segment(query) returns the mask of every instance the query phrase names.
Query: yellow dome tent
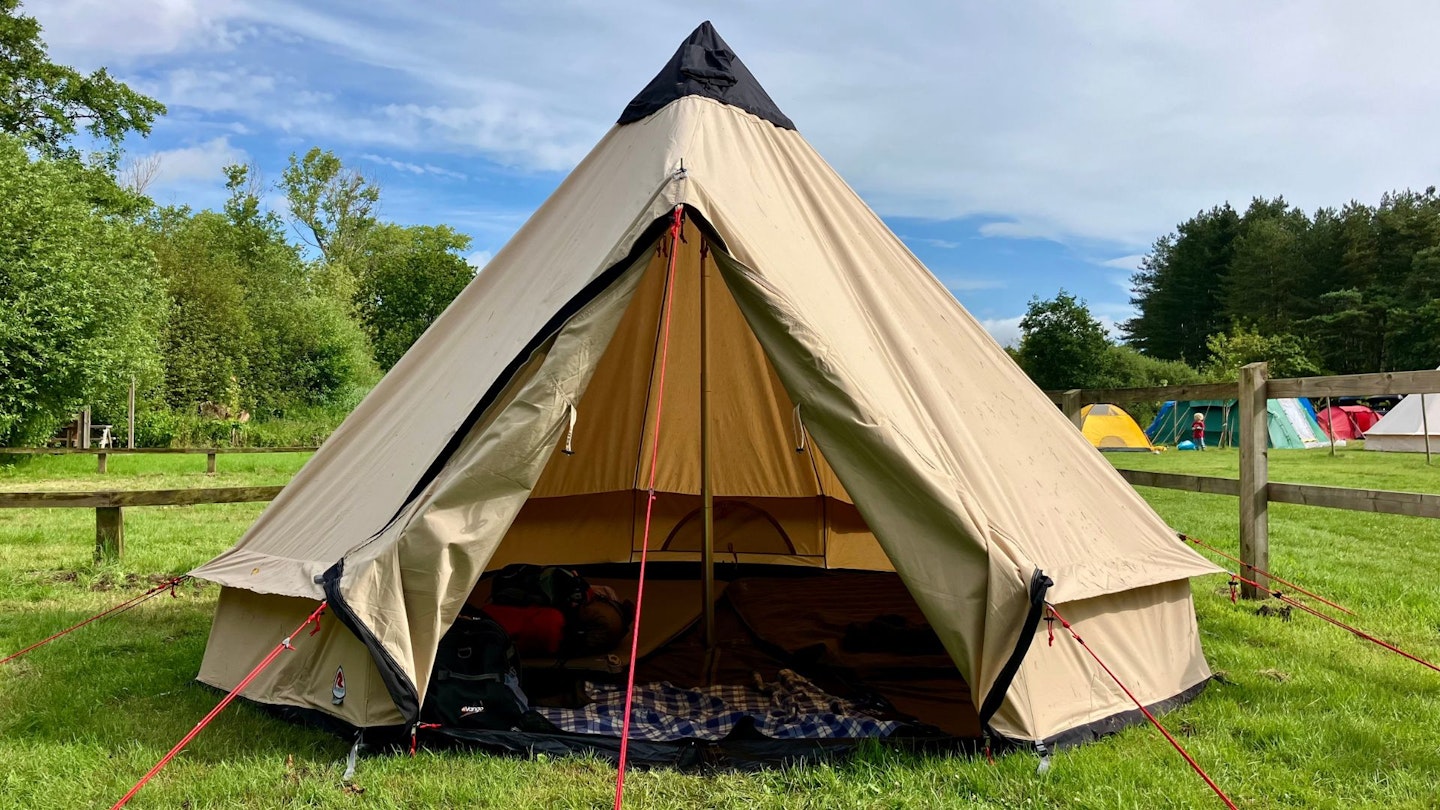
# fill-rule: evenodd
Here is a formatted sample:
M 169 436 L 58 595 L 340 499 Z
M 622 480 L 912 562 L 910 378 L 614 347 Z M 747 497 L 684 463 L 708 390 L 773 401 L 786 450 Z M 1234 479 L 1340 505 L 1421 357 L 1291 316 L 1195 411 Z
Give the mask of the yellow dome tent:
M 1153 452 L 1154 448 L 1143 431 L 1129 414 L 1118 406 L 1110 404 L 1086 405 L 1082 410 L 1082 431 L 1091 444 L 1102 451 L 1126 451 Z

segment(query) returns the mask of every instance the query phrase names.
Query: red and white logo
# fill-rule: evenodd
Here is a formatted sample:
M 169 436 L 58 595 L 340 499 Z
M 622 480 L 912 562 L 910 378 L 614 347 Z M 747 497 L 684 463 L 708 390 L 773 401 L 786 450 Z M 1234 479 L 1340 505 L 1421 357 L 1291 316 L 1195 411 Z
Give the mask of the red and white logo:
M 345 676 L 343 670 L 343 665 L 337 668 L 332 687 L 332 704 L 337 705 L 342 704 L 346 694 Z

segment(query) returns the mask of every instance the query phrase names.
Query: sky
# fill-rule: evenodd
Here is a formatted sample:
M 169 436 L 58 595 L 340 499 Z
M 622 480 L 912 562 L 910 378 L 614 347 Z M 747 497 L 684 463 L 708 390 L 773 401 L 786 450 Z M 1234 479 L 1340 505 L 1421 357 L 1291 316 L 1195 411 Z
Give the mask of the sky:
M 1308 210 L 1356 199 L 1373 202 L 1387 190 L 1435 185 L 1440 163 L 1434 132 L 1440 131 L 1440 4 L 1421 2 L 1063 2 L 1059 0 L 862 2 L 704 2 L 461 0 L 28 0 L 22 10 L 39 18 L 54 60 L 86 70 L 102 67 L 169 106 L 149 138 L 127 141 L 130 156 L 160 156 L 151 195 L 160 203 L 216 208 L 224 198 L 222 166 L 249 162 L 272 184 L 292 154 L 320 145 L 381 184 L 383 217 L 405 224 L 449 224 L 473 237 L 472 264 L 482 267 L 595 143 L 695 26 L 708 18 L 799 130 L 964 304 L 1003 343 L 1014 342 L 1027 301 L 1066 290 L 1081 297 L 1109 328 L 1131 316 L 1130 275 L 1154 240 L 1203 208 L 1277 194 Z

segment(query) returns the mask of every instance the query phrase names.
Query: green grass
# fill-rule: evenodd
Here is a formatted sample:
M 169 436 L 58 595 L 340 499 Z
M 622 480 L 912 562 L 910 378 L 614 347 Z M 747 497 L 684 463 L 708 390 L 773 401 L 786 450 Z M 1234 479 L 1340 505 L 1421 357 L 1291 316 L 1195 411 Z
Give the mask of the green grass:
M 1162 718 L 1241 807 L 1438 807 L 1440 676 L 1303 615 L 1286 622 L 1229 602 L 1222 576 L 1193 582 L 1207 659 L 1224 677 L 1195 702 Z M 218 588 L 197 583 L 42 649 L 0 670 L 0 808 L 109 806 L 218 700 L 219 694 L 194 682 Z M 615 770 L 590 760 L 521 760 L 452 752 L 362 759 L 354 789 L 340 785 L 346 743 L 315 730 L 278 721 L 243 703 L 232 706 L 136 798 L 131 807 L 502 808 L 608 808 Z M 637 772 L 627 777 L 627 806 L 639 808 L 1214 808 L 1220 804 L 1152 728 L 1138 728 L 1056 757 L 1051 773 L 1037 777 L 1031 755 L 1004 756 L 993 767 L 981 759 L 901 756 L 875 750 L 847 762 L 752 775 Z M 149 575 L 184 571 L 231 545 L 260 511 L 260 504 L 127 509 L 127 558 L 122 566 L 99 570 L 90 562 L 94 516 L 87 510 L 0 510 L 0 649 L 7 652 L 144 590 Z M 1440 610 L 1434 573 L 1440 566 L 1440 521 L 1277 505 L 1272 507 L 1272 560 L 1276 571 L 1358 610 L 1365 626 L 1425 657 L 1440 658 Z M 221 456 L 219 476 L 205 476 L 202 456 L 112 457 L 108 476 L 95 475 L 93 458 L 44 458 L 0 471 L 2 490 L 282 484 L 300 465 L 299 456 Z M 1337 459 L 1316 451 L 1271 453 L 1273 479 L 1440 492 L 1440 473 L 1414 457 L 1343 450 Z M 1237 543 L 1235 499 L 1158 490 L 1141 491 L 1174 527 L 1233 551 Z M 1110 456 L 1127 467 L 1233 476 L 1234 453 Z M 1089 638 L 1099 655 L 1120 640 Z

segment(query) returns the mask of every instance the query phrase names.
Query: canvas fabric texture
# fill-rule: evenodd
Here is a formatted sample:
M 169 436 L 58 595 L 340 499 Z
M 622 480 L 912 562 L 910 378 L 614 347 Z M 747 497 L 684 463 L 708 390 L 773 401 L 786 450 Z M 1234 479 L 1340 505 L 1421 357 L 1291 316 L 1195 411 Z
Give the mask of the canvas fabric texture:
M 1386 452 L 1427 452 L 1427 431 L 1430 451 L 1440 450 L 1440 393 L 1423 395 L 1409 394 L 1365 432 L 1365 449 Z
M 896 570 L 977 695 L 986 695 L 1015 651 L 1030 604 L 1028 584 L 1037 568 L 1053 579 L 1050 602 L 1099 605 L 1089 620 L 1118 633 L 1131 645 L 1142 699 L 1164 700 L 1207 676 L 1188 599 L 1163 604 L 1137 596 L 1220 570 L 1186 547 L 799 134 L 712 99 L 691 95 L 611 131 L 340 427 L 233 548 L 191 573 L 236 590 L 311 600 L 323 598 L 322 574 L 340 571 L 337 592 L 399 684 L 422 698 L 437 644 L 482 573 L 510 561 L 577 563 L 634 559 L 639 486 L 647 470 L 658 386 L 654 354 L 608 358 L 611 347 L 654 338 L 656 290 L 668 243 L 654 227 L 682 205 L 689 218 L 677 265 L 676 305 L 690 307 L 702 283 L 714 305 L 711 340 L 720 359 L 715 416 L 750 453 L 720 453 L 715 470 L 727 496 L 752 505 L 764 500 L 796 550 L 755 552 L 763 562 Z M 699 492 L 694 321 L 677 313 L 660 439 L 660 536 L 682 522 Z M 1039 677 L 1028 658 L 994 727 L 1015 739 L 1038 739 L 1061 729 L 1070 715 L 1023 710 L 1022 682 Z M 1088 665 L 1071 660 L 1058 677 L 1085 686 L 1084 713 L 1124 711 L 1128 701 L 1097 686 Z M 535 527 L 525 507 L 542 499 L 598 506 L 566 510 L 574 521 Z M 293 655 L 277 661 L 275 683 L 302 681 L 306 659 Z M 574 415 L 579 446 L 611 446 L 557 459 Z M 1144 639 L 1127 630 L 1130 620 L 1172 622 Z M 796 453 L 796 406 L 812 452 Z M 437 475 L 424 477 L 454 438 L 460 441 Z M 477 402 L 491 402 L 471 425 Z

